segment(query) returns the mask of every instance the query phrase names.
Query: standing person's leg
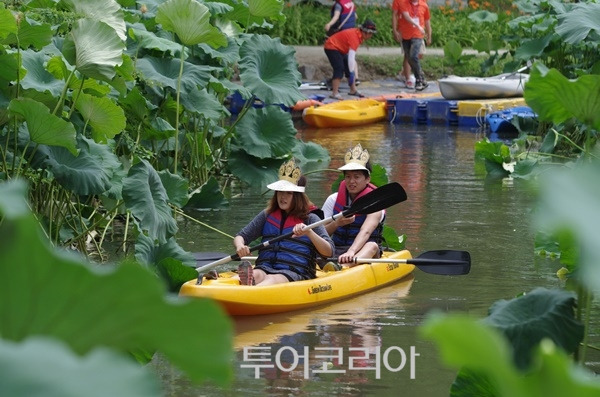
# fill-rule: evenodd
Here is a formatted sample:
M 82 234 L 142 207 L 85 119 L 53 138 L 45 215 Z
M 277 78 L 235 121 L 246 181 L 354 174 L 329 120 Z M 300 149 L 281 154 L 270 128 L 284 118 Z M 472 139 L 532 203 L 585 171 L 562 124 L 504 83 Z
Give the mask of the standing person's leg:
M 340 81 L 344 75 L 345 68 L 344 67 L 344 55 L 338 51 L 325 49 L 325 52 L 331 65 L 333 70 L 332 81 L 332 92 L 330 98 L 341 99 L 339 92 Z
M 409 63 L 410 63 L 414 73 L 416 80 L 415 89 L 419 91 L 425 89 L 428 85 L 425 79 L 424 73 L 421 66 L 420 61 L 421 55 L 420 57 L 421 48 L 423 44 L 423 39 L 411 39 Z

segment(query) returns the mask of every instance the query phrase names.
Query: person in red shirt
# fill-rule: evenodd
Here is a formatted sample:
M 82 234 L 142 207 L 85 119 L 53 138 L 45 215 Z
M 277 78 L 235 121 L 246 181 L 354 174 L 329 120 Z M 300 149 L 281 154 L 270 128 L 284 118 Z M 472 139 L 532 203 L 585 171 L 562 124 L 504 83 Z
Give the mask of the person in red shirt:
M 394 0 L 392 7 L 394 13 L 397 17 L 397 21 L 393 26 L 395 39 L 402 43 L 402 47 L 415 76 L 416 80 L 415 89 L 419 91 L 425 89 L 428 85 L 421 67 L 419 55 L 424 39 L 430 46 L 432 33 L 430 21 L 430 13 L 426 0 Z
M 359 28 L 346 29 L 334 34 L 325 41 L 324 50 L 333 69 L 332 86 L 332 93 L 330 97 L 336 99 L 342 99 L 339 90 L 340 82 L 344 74 L 344 58 L 347 54 L 348 60 L 348 81 L 350 88 L 349 95 L 362 97 L 364 96 L 357 91 L 355 81 L 357 67 L 356 58 L 356 52 L 364 40 L 368 40 L 372 35 L 376 33 L 376 27 L 374 22 L 370 20 L 366 20 Z

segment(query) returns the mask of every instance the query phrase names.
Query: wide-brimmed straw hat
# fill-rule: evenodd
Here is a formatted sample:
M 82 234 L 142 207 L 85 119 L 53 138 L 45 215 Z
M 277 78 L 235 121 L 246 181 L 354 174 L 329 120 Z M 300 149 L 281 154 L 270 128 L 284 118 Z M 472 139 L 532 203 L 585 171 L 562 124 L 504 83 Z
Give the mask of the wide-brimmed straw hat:
M 348 149 L 345 155 L 344 162 L 345 160 L 345 165 L 337 169 L 343 171 L 358 170 L 365 170 L 370 173 L 370 172 L 366 165 L 369 160 L 370 156 L 366 148 L 364 150 L 359 142 L 354 148 Z
M 267 184 L 267 188 L 276 191 L 299 192 L 305 192 L 305 186 L 298 186 L 298 181 L 301 176 L 301 172 L 300 168 L 296 165 L 294 159 L 292 159 L 287 162 L 283 163 L 280 167 L 279 172 L 279 180 L 268 185 Z

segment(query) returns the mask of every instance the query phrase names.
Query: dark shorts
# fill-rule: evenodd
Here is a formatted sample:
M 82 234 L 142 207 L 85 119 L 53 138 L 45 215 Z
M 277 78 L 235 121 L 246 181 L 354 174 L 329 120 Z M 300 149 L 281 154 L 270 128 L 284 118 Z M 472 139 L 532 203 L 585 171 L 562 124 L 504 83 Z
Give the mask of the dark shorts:
M 349 76 L 349 72 L 347 62 L 347 55 L 343 54 L 337 50 L 333 50 L 325 49 L 326 56 L 327 56 L 330 63 L 333 69 L 333 79 L 343 79 L 344 75 Z

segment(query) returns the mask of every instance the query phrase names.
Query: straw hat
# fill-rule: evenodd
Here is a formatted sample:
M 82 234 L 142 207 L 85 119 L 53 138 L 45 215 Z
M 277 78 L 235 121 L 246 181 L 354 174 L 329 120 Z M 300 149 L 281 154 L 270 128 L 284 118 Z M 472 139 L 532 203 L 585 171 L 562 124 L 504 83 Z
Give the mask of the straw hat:
M 282 164 L 279 170 L 279 180 L 266 186 L 268 188 L 275 191 L 300 192 L 305 192 L 305 186 L 298 186 L 298 181 L 301 175 L 301 170 L 295 163 L 294 159 L 292 159 Z
M 359 142 L 355 147 L 347 151 L 344 159 L 345 161 L 345 165 L 337 169 L 342 171 L 357 170 L 364 170 L 369 171 L 366 165 L 369 160 L 370 156 L 366 148 L 364 150 Z

